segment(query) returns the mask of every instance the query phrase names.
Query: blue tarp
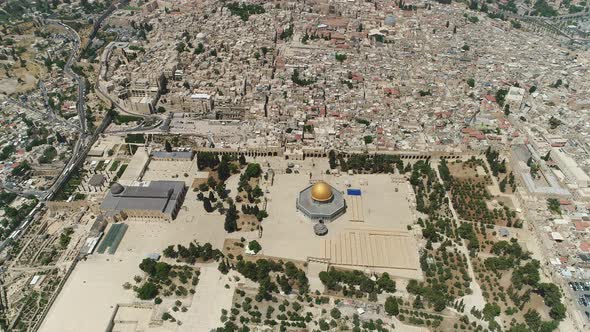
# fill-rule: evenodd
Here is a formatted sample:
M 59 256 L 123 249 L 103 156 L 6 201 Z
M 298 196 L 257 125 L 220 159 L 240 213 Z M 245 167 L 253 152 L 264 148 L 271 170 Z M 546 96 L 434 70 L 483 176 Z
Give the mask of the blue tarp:
M 361 190 L 359 189 L 347 189 L 347 194 L 351 196 L 361 196 Z

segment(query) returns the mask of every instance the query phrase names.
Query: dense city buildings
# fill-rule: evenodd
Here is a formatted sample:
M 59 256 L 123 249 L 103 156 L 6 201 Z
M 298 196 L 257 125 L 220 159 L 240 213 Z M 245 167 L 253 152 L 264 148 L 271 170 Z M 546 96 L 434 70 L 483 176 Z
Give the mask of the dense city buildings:
M 5 0 L 0 7 L 0 329 L 8 331 L 391 331 L 587 331 L 590 327 L 590 7 L 586 0 L 387 1 L 383 0 L 239 1 L 197 0 Z

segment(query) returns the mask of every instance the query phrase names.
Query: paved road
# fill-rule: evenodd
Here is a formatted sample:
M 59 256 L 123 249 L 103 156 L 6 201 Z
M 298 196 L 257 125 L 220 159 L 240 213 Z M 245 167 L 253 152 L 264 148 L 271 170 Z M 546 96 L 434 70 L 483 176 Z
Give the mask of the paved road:
M 73 149 L 72 156 L 64 168 L 62 172 L 51 187 L 46 191 L 46 195 L 40 198 L 44 200 L 50 200 L 55 194 L 58 188 L 60 188 L 66 179 L 68 179 L 75 168 L 74 166 L 79 162 L 81 158 L 85 158 L 85 153 L 81 153 L 88 143 L 88 137 L 86 121 L 85 100 L 85 81 L 80 78 L 71 68 L 79 52 L 80 46 L 80 38 L 77 32 L 68 26 L 60 22 L 53 22 L 51 23 L 63 27 L 70 35 L 74 41 L 74 46 L 69 58 L 64 67 L 64 72 L 78 83 L 78 100 L 76 106 L 79 119 L 80 131 L 78 139 L 75 144 Z
M 129 43 L 113 41 L 106 46 L 101 56 L 99 72 L 99 75 L 95 84 L 95 91 L 109 101 L 114 108 L 123 113 L 133 116 L 144 118 L 153 117 L 158 118 L 158 120 L 154 125 L 146 127 L 141 125 L 136 127 L 127 129 L 110 132 L 111 133 L 132 133 L 159 132 L 160 130 L 164 132 L 170 119 L 162 115 L 153 114 L 149 115 L 138 113 L 136 113 L 129 111 L 119 104 L 116 99 L 112 98 L 108 92 L 103 90 L 102 80 L 106 79 L 106 73 L 108 64 L 108 60 L 114 48 L 125 48 Z
M 39 202 L 33 211 L 25 218 L 21 224 L 10 236 L 7 240 L 0 242 L 0 251 L 6 247 L 10 240 L 17 240 L 29 224 L 44 205 L 46 201 L 51 200 L 59 189 L 63 186 L 75 170 L 78 165 L 85 159 L 91 145 L 96 138 L 96 133 L 93 137 L 89 135 L 86 123 L 85 98 L 85 82 L 72 70 L 72 66 L 78 57 L 81 43 L 78 33 L 74 30 L 60 21 L 49 21 L 49 24 L 60 26 L 65 29 L 74 41 L 74 46 L 70 55 L 64 67 L 65 74 L 73 79 L 77 82 L 78 90 L 78 100 L 76 106 L 79 119 L 79 134 L 78 139 L 74 145 L 71 157 L 63 169 L 61 173 L 50 188 L 45 191 L 19 191 L 12 189 L 11 191 L 16 192 L 22 195 L 35 195 L 39 200 Z M 44 93 L 44 85 L 41 85 L 42 92 Z

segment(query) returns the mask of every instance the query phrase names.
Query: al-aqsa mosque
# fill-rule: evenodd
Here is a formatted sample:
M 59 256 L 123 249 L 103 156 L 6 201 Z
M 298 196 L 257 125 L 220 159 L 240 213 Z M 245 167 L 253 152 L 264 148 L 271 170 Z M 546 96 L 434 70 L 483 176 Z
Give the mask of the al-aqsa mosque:
M 305 216 L 314 222 L 329 223 L 345 213 L 346 209 L 346 203 L 342 194 L 326 182 L 320 181 L 308 186 L 299 193 L 296 204 L 297 209 Z

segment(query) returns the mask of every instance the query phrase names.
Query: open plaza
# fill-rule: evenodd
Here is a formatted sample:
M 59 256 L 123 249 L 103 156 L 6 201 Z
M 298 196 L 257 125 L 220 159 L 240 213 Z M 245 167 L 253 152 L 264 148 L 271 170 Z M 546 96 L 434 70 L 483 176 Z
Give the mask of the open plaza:
M 308 186 L 310 177 L 308 173 L 302 172 L 298 174 L 276 174 L 273 185 L 268 187 L 268 206 L 269 218 L 263 222 L 263 235 L 260 241 L 265 255 L 306 261 L 310 258 L 333 260 L 334 264 L 360 269 L 386 269 L 390 274 L 416 278 L 420 275 L 417 250 L 412 233 L 408 232 L 407 226 L 413 224 L 415 216 L 412 210 L 412 192 L 409 184 L 392 175 L 321 175 L 321 180 L 329 184 L 336 190 L 342 192 L 347 205 L 346 212 L 327 225 L 328 233 L 324 236 L 316 236 L 313 228 L 314 222 L 296 210 L 295 200 L 301 190 Z M 395 262 L 380 262 L 379 257 L 385 255 L 396 258 Z M 360 196 L 346 195 L 347 190 L 352 188 L 361 190 Z
M 127 228 L 113 254 L 95 252 L 79 262 L 65 284 L 41 327 L 41 331 L 76 332 L 81 324 L 88 326 L 84 331 L 103 331 L 114 323 L 123 321 L 124 317 L 138 324 L 132 328 L 149 327 L 148 331 L 166 331 L 173 327 L 180 331 L 208 331 L 218 325 L 217 315 L 231 300 L 232 293 L 224 285 L 238 286 L 237 282 L 218 271 L 214 264 L 201 264 L 202 277 L 195 289 L 194 301 L 185 297 L 187 312 L 175 315 L 184 325 L 168 323 L 159 326 L 152 324 L 163 314 L 151 305 L 138 307 L 134 292 L 121 286 L 142 272 L 138 268 L 139 263 L 150 254 L 161 253 L 167 246 L 179 244 L 186 245 L 192 241 L 200 243 L 211 243 L 214 248 L 222 249 L 226 238 L 257 240 L 263 248 L 259 256 L 298 261 L 309 267 L 307 273 L 314 286 L 320 288 L 317 274 L 330 266 L 378 273 L 387 272 L 394 277 L 421 279 L 415 234 L 407 229 L 415 220 L 413 191 L 405 179 L 392 175 L 374 175 L 324 174 L 325 160 L 307 160 L 294 163 L 272 157 L 251 161 L 261 163 L 264 174 L 273 169 L 274 176 L 259 184 L 265 192 L 266 206 L 269 216 L 261 224 L 262 231 L 226 233 L 224 229 L 224 216 L 217 212 L 207 213 L 197 199 L 197 192 L 189 189 L 174 221 L 133 216 L 121 221 Z M 310 219 L 299 211 L 296 203 L 300 192 L 318 182 L 327 184 L 345 203 L 346 209 L 327 225 L 327 234 L 319 236 L 314 233 L 314 227 L 319 221 Z M 148 164 L 140 181 L 158 179 L 184 181 L 188 186 L 204 174 L 197 171 L 196 158 L 191 161 L 140 160 Z M 234 175 L 225 182 L 231 198 L 237 193 L 239 175 Z M 131 161 L 129 169 L 142 169 Z M 288 174 L 284 170 L 290 167 L 298 171 Z M 105 234 L 119 223 L 108 225 Z M 355 195 L 348 194 L 352 189 Z

